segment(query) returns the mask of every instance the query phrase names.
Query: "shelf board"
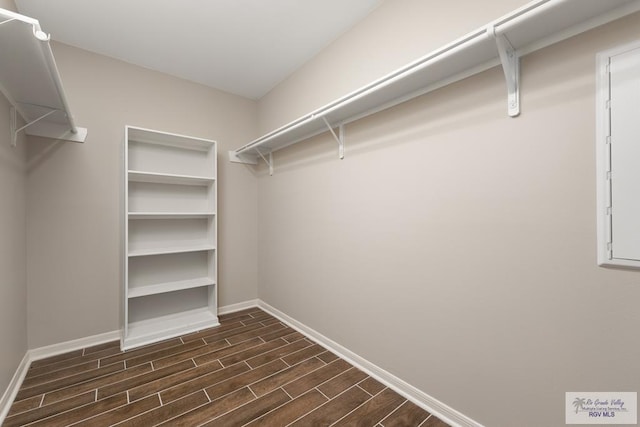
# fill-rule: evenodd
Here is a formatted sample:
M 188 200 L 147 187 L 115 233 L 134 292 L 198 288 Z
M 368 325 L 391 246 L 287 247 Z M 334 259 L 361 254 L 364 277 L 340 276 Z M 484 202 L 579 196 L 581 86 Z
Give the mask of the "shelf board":
M 386 109 L 501 64 L 493 33 L 506 37 L 516 51 L 517 55 L 521 56 L 640 10 L 640 0 L 538 0 L 482 27 L 363 87 L 305 115 L 229 153 L 230 161 L 242 163 L 253 163 L 262 156 L 328 131 L 326 121 L 334 128 Z
M 206 139 L 159 131 L 131 126 L 127 126 L 126 128 L 129 141 L 150 144 L 161 145 L 197 151 L 209 151 L 215 145 L 215 141 Z
M 38 20 L 0 8 L 0 22 L 2 22 L 2 37 L 0 37 L 0 51 L 5 59 L 0 62 L 0 90 L 26 123 L 31 123 L 25 129 L 26 134 L 77 142 L 85 142 L 87 129 L 76 127 L 73 120 L 49 42 L 50 36 L 42 31 Z M 14 144 L 17 131 L 12 125 L 12 136 Z
M 149 172 L 130 170 L 128 172 L 128 180 L 134 182 L 156 183 L 182 185 L 191 185 L 206 186 L 211 184 L 216 181 L 214 178 L 210 177 L 195 176 Z
M 215 284 L 215 281 L 211 278 L 205 277 L 195 279 L 169 282 L 161 283 L 130 288 L 128 292 L 128 298 L 135 298 L 169 292 L 194 288 L 210 286 Z
M 143 219 L 203 219 L 210 218 L 215 216 L 215 212 L 183 212 L 185 213 L 177 212 L 129 212 L 128 218 L 132 220 Z
M 201 308 L 177 314 L 162 316 L 152 319 L 130 323 L 127 328 L 127 332 L 126 336 L 123 340 L 123 350 L 151 343 L 161 339 L 166 339 L 219 325 L 218 318 L 207 308 Z
M 154 248 L 150 248 L 131 250 L 130 248 L 128 255 L 130 257 L 146 256 L 157 255 L 172 254 L 194 252 L 206 251 L 215 250 L 215 246 L 204 244 L 196 245 L 184 247 L 174 247 Z

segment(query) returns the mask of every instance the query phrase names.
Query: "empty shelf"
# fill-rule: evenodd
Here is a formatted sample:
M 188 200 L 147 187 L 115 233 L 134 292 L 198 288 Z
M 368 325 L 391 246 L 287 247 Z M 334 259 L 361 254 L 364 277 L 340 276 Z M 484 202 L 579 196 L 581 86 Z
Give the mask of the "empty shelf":
M 128 298 L 134 298 L 162 293 L 207 286 L 214 285 L 215 281 L 207 276 L 202 278 L 170 282 L 156 284 L 136 287 L 131 287 L 128 292 Z
M 127 172 L 129 181 L 139 182 L 171 184 L 186 185 L 201 185 L 205 186 L 213 183 L 216 179 L 209 177 L 205 177 L 184 175 L 157 173 L 151 172 L 133 171 L 131 170 Z

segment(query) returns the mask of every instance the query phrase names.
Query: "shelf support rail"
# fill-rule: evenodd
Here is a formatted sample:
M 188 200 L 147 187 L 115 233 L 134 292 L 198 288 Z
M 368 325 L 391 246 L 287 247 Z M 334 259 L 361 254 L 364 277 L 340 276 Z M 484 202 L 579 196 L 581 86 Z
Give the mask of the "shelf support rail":
M 39 121 L 60 110 L 56 109 L 52 109 L 48 112 L 35 119 L 21 127 L 17 129 L 17 117 L 16 108 L 12 106 L 10 109 L 10 121 L 11 143 L 11 147 L 16 147 L 17 143 L 17 136 L 19 132 L 34 124 Z
M 257 149 L 256 150 L 256 151 L 259 155 L 265 162 L 268 166 L 269 168 L 269 172 L 270 176 L 272 176 L 274 171 L 273 162 L 272 151 L 271 153 L 270 151 L 268 155 L 269 157 L 268 161 L 263 154 Z
M 326 118 L 327 117 L 322 116 L 322 118 L 327 127 L 338 144 L 338 151 L 339 159 L 344 159 L 344 124 L 340 124 L 338 128 L 338 134 L 336 134 L 334 130 L 329 123 Z
M 497 34 L 494 26 L 489 26 L 487 32 L 491 37 L 495 39 L 497 48 L 505 77 L 507 87 L 508 97 L 507 101 L 508 107 L 508 116 L 515 117 L 520 114 L 520 87 L 519 83 L 520 77 L 519 66 L 520 60 L 519 56 L 507 38 L 501 34 Z
M 5 20 L 1 22 L 0 21 L 0 25 L 5 24 L 9 22 L 15 21 L 17 19 L 15 18 L 12 18 Z

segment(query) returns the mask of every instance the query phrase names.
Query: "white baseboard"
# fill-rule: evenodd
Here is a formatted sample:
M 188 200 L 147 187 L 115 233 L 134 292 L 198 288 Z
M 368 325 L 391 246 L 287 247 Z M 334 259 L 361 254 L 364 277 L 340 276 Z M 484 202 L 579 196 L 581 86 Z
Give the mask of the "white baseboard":
M 29 350 L 27 350 L 10 383 L 5 392 L 0 400 L 0 426 L 3 423 L 26 375 L 31 363 L 34 361 L 80 349 L 93 346 L 120 339 L 121 335 L 121 331 L 114 331 L 83 338 Z
M 222 315 L 254 307 L 259 307 L 288 325 L 316 341 L 321 345 L 368 374 L 406 398 L 453 426 L 468 427 L 483 427 L 482 425 L 457 411 L 351 351 L 320 333 L 273 307 L 261 300 L 255 299 L 218 308 L 218 313 Z M 0 400 L 0 426 L 6 416 L 32 361 L 120 339 L 122 334 L 119 330 L 34 349 L 28 350 L 16 371 L 7 389 Z
M 250 308 L 259 306 L 259 300 L 255 298 L 254 300 L 250 300 L 239 303 L 223 306 L 218 308 L 218 314 L 221 315 L 227 314 L 239 311 Z
M 296 320 L 261 300 L 258 300 L 258 306 L 267 312 L 300 332 L 316 341 L 321 345 L 368 374 L 406 398 L 442 420 L 453 426 L 468 427 L 482 427 L 482 425 L 404 381 L 351 351 L 304 324 Z
M 21 361 L 12 378 L 0 401 L 0 425 L 2 425 L 18 392 L 21 385 L 25 377 L 31 362 L 29 358 L 29 352 L 26 352 L 25 355 Z
M 33 361 L 42 359 L 76 350 L 101 344 L 112 341 L 121 340 L 121 331 L 118 330 L 73 340 L 34 349 L 28 351 L 30 358 L 30 362 Z

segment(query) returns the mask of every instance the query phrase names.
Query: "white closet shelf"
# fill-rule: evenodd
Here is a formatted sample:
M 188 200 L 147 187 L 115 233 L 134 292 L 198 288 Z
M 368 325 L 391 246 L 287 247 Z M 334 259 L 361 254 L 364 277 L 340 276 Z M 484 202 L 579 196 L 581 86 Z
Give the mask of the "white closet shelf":
M 147 320 L 129 323 L 127 336 L 123 342 L 122 349 L 125 350 L 142 345 L 154 342 L 160 339 L 166 339 L 207 328 L 218 326 L 219 322 L 217 316 L 207 308 L 201 308 L 165 316 L 161 316 Z
M 162 132 L 158 132 L 148 129 L 136 127 L 128 127 L 128 133 L 129 141 L 134 142 L 172 147 L 200 151 L 207 151 L 215 145 L 215 141 L 191 137 L 174 133 Z
M 172 174 L 128 170 L 128 179 L 133 182 L 156 183 L 168 184 L 187 185 L 195 185 L 204 186 L 209 185 L 215 181 L 216 178 L 208 177 Z
M 215 212 L 129 212 L 128 218 L 132 220 L 141 219 L 203 219 L 210 218 L 215 216 Z
M 273 163 L 267 155 L 275 151 L 330 130 L 339 145 L 341 159 L 344 147 L 343 125 L 409 100 L 501 64 L 504 69 L 507 86 L 509 116 L 519 115 L 519 57 L 547 46 L 640 10 L 640 0 L 536 0 L 499 19 L 494 21 L 355 91 L 307 114 L 229 153 L 231 162 L 256 164 L 259 158 L 263 158 L 273 171 Z M 340 134 L 336 135 L 332 128 L 340 128 Z
M 148 248 L 142 249 L 129 250 L 128 256 L 131 257 L 147 256 L 158 255 L 173 254 L 193 252 L 198 252 L 216 250 L 215 246 L 211 245 L 203 244 L 196 245 L 181 247 Z
M 62 84 L 49 42 L 50 36 L 41 30 L 38 20 L 0 8 L 0 51 L 5 60 L 0 61 L 0 90 L 12 105 L 11 124 L 11 142 L 15 146 L 18 131 L 25 130 L 26 134 L 76 142 L 85 142 L 87 130 L 76 126 L 68 105 Z M 27 124 L 17 129 L 16 110 Z
M 216 281 L 211 278 L 207 277 L 187 280 L 168 282 L 129 288 L 128 298 L 134 298 L 151 295 L 189 289 L 214 285 Z

